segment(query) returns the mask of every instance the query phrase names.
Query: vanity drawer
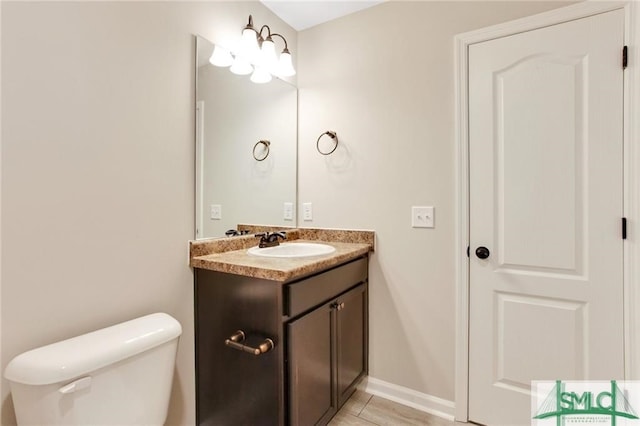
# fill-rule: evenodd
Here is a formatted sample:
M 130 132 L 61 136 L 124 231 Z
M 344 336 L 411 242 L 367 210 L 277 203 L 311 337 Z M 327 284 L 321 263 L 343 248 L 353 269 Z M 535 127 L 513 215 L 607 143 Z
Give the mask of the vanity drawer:
M 284 315 L 291 317 L 295 316 L 307 310 L 325 302 L 354 286 L 367 280 L 368 272 L 368 257 L 363 257 L 355 260 L 327 271 L 303 280 L 286 285 L 284 291 Z

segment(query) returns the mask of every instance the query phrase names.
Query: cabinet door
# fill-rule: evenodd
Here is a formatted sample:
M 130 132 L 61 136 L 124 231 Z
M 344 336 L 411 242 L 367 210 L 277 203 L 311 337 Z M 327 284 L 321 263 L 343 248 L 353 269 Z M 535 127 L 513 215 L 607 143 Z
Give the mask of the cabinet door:
M 287 325 L 288 332 L 289 378 L 289 408 L 290 424 L 304 426 L 320 424 L 326 424 L 336 411 L 336 401 L 333 382 L 332 363 L 335 357 L 332 341 L 332 332 L 334 319 L 332 305 L 328 303 L 292 322 Z
M 360 378 L 366 374 L 367 368 L 367 297 L 366 285 L 362 284 L 338 298 L 336 302 L 336 340 L 337 358 L 336 362 L 338 407 L 342 406 L 355 390 Z
M 197 395 L 196 402 L 197 424 L 201 426 L 231 426 L 242 425 L 281 426 L 285 424 L 284 401 L 284 352 L 280 300 L 281 286 L 269 281 L 206 270 L 196 269 L 195 304 L 196 332 L 196 383 Z M 239 329 L 247 332 L 247 343 L 254 347 L 268 337 L 274 340 L 276 346 L 273 350 L 258 356 L 226 346 L 224 341 Z

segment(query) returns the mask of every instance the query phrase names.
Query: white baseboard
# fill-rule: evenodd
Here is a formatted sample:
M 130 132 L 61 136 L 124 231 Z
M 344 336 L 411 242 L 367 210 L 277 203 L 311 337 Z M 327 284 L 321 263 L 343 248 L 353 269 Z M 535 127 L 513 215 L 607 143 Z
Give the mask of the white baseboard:
M 416 409 L 448 420 L 454 420 L 454 415 L 455 411 L 454 402 L 420 392 L 404 387 L 380 380 L 370 376 L 364 379 L 358 387 L 362 390 L 370 394 L 378 396 Z

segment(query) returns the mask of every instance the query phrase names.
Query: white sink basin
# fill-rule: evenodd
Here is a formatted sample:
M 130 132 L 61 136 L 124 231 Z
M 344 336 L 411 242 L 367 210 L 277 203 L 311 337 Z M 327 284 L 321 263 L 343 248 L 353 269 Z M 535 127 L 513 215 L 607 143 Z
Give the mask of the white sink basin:
M 299 258 L 316 256 L 330 254 L 335 252 L 335 248 L 327 244 L 315 243 L 301 243 L 282 243 L 278 246 L 272 247 L 260 248 L 256 246 L 251 248 L 247 251 L 249 255 L 264 257 L 281 258 Z

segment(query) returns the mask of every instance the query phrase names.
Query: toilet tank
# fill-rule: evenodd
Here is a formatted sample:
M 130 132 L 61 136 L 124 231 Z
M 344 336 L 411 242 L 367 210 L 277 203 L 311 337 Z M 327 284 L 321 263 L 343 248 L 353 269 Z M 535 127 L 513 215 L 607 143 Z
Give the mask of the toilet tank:
M 166 421 L 178 341 L 182 331 L 179 321 L 164 313 L 155 313 L 76 337 L 31 350 L 15 357 L 5 369 L 5 377 L 10 383 L 18 425 L 93 425 L 126 426 L 161 425 Z

